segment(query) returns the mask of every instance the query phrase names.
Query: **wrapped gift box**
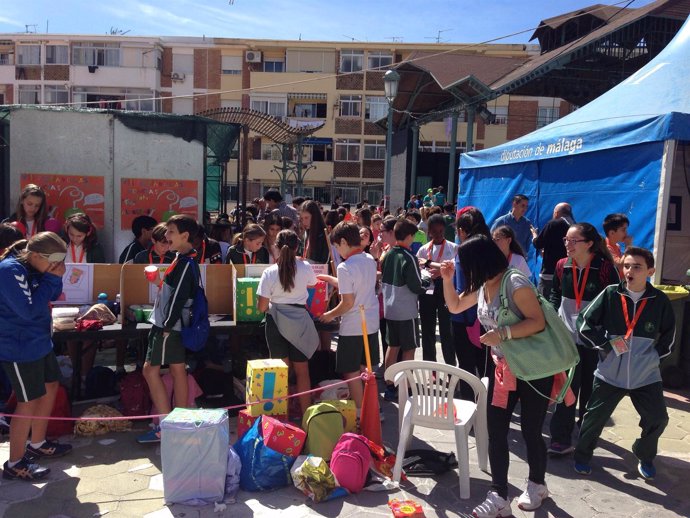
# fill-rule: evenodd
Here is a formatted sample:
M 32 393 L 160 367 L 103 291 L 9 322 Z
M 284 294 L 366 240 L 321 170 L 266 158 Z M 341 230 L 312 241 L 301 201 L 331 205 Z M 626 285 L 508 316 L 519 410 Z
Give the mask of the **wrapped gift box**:
M 322 402 L 332 404 L 343 416 L 344 432 L 349 432 L 356 433 L 356 408 L 354 400 L 329 400 Z
M 224 496 L 229 438 L 229 428 L 227 412 L 223 409 L 191 409 L 175 408 L 161 423 L 161 455 L 165 503 L 179 503 L 194 499 L 204 500 L 210 503 L 222 500 Z
M 235 292 L 236 296 L 235 307 L 237 321 L 261 321 L 264 317 L 264 313 L 257 310 L 257 291 L 260 278 L 247 277 L 237 278 Z
M 297 457 L 301 452 L 306 438 L 306 434 L 302 429 L 288 423 L 282 422 L 271 416 L 263 416 L 262 420 L 264 444 L 275 451 L 291 457 Z
M 259 404 L 252 405 L 248 407 L 249 414 L 255 417 L 261 415 L 276 415 L 287 414 L 288 376 L 288 367 L 281 359 L 261 359 L 247 361 L 247 370 L 245 396 L 246 404 L 268 399 L 274 400 Z
M 319 281 L 313 286 L 308 286 L 308 292 L 307 309 L 312 317 L 317 318 L 324 314 L 327 308 L 328 295 L 327 284 L 325 281 Z
M 244 409 L 239 412 L 237 418 L 237 438 L 238 440 L 243 437 L 246 432 L 250 429 L 253 424 L 258 418 L 259 416 L 251 416 L 248 409 Z M 288 421 L 288 417 L 285 413 L 285 415 L 274 415 L 271 416 L 279 421 L 286 422 Z

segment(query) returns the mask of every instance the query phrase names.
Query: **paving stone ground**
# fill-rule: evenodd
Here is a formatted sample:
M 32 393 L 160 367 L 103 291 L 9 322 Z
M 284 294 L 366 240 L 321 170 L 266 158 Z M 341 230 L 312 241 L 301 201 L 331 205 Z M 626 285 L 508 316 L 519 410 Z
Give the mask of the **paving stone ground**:
M 138 445 L 134 438 L 146 429 L 145 423 L 138 423 L 132 432 L 111 434 L 94 438 L 62 438 L 75 446 L 70 456 L 45 462 L 53 470 L 49 479 L 37 484 L 0 480 L 0 518 L 92 518 L 96 516 L 111 518 L 167 518 L 276 517 L 287 518 L 344 516 L 356 518 L 393 516 L 386 504 L 390 498 L 413 499 L 421 504 L 427 517 L 449 518 L 470 516 L 472 508 L 483 499 L 490 485 L 490 475 L 479 470 L 472 440 L 470 453 L 471 473 L 471 499 L 460 500 L 456 470 L 434 478 L 412 477 L 409 483 L 396 492 L 365 492 L 332 502 L 309 505 L 301 493 L 291 487 L 264 493 L 239 492 L 237 502 L 216 513 L 213 505 L 195 507 L 176 504 L 166 506 L 163 499 L 160 450 L 159 445 Z M 657 460 L 658 477 L 652 482 L 646 482 L 637 475 L 635 457 L 629 450 L 638 433 L 638 417 L 628 397 L 622 401 L 604 432 L 592 463 L 594 472 L 588 477 L 579 476 L 572 469 L 572 458 L 550 459 L 547 470 L 547 483 L 552 495 L 538 511 L 532 513 L 521 512 L 513 502 L 515 517 L 533 516 L 537 518 L 665 518 L 690 516 L 690 390 L 665 393 L 671 421 L 660 442 Z M 514 417 L 510 433 L 511 461 L 509 476 L 511 498 L 516 498 L 524 488 L 527 471 L 525 449 L 519 434 L 519 414 Z M 412 447 L 431 447 L 441 451 L 454 451 L 453 432 L 416 428 Z M 385 419 L 383 426 L 384 442 L 397 447 L 397 405 L 381 401 Z M 0 463 L 7 459 L 9 446 L 6 436 L 0 446 Z M 113 439 L 112 444 L 102 445 L 103 439 Z M 548 434 L 548 419 L 543 433 Z M 229 426 L 235 430 L 234 418 Z

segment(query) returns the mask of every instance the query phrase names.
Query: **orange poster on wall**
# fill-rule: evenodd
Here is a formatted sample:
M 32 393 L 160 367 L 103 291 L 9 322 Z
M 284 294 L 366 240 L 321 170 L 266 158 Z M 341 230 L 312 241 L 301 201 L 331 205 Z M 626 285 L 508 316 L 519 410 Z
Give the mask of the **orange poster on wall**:
M 100 229 L 104 227 L 105 200 L 104 195 L 104 176 L 91 176 L 51 174 L 25 173 L 20 175 L 21 188 L 30 183 L 40 186 L 46 193 L 49 210 L 49 216 L 57 219 L 62 224 L 72 213 L 83 212 L 89 216 L 96 227 Z
M 187 214 L 197 219 L 199 207 L 198 196 L 198 180 L 190 180 L 148 179 L 134 178 L 121 178 L 121 230 L 130 230 L 133 219 L 140 215 L 148 215 L 159 221 L 165 221 L 174 214 Z

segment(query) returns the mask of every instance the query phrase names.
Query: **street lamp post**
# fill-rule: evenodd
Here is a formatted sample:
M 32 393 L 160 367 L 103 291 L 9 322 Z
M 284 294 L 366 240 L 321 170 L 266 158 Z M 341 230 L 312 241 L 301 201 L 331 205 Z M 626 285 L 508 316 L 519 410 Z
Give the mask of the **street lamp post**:
M 398 91 L 398 87 L 400 79 L 400 75 L 394 70 L 388 70 L 383 76 L 385 96 L 388 102 L 387 136 L 386 137 L 386 157 L 384 183 L 384 207 L 390 209 L 391 184 L 392 152 L 393 103 Z

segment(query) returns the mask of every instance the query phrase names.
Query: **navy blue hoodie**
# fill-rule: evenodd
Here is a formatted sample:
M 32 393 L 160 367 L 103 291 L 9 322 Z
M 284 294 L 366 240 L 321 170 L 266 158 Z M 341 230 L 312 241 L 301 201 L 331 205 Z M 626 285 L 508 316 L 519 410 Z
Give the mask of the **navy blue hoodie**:
M 38 360 L 50 352 L 53 347 L 51 339 L 51 313 L 49 302 L 58 298 L 62 291 L 62 278 L 52 274 L 41 274 L 30 270 L 13 256 L 8 256 L 0 262 L 0 361 L 13 362 L 28 362 Z

